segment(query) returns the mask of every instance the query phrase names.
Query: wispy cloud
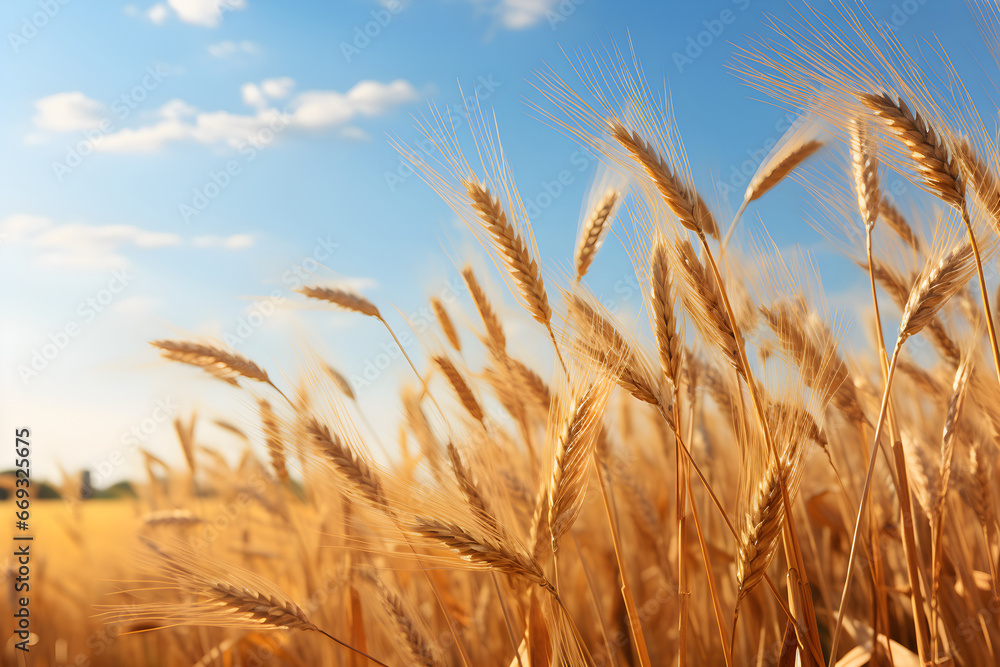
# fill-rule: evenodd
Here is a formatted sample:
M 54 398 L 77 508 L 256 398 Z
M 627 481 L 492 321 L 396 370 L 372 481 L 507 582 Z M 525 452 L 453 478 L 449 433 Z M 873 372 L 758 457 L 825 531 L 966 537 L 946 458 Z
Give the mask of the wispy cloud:
M 211 45 L 207 49 L 210 55 L 217 58 L 227 58 L 242 54 L 253 54 L 259 52 L 259 48 L 254 42 L 243 40 L 245 41 L 236 42 L 227 40 Z
M 76 91 L 55 94 L 38 100 L 35 102 L 36 114 L 33 119 L 35 126 L 40 129 L 58 132 L 68 132 L 96 128 L 106 116 L 106 109 L 104 104 L 89 98 L 81 92 Z
M 216 248 L 228 250 L 239 250 L 253 246 L 253 237 L 247 234 L 237 234 L 226 237 L 218 236 L 200 236 L 185 240 L 179 234 L 149 230 L 134 225 L 122 224 L 92 225 L 80 222 L 58 223 L 49 218 L 24 214 L 14 214 L 0 221 L 0 236 L 5 244 L 21 244 L 29 248 L 40 267 L 86 270 L 107 270 L 129 266 L 131 262 L 126 255 L 129 248 L 151 249 L 188 245 L 199 248 Z
M 224 13 L 228 11 L 243 10 L 246 6 L 245 0 L 167 0 L 167 2 L 159 2 L 149 7 L 144 13 L 147 19 L 158 25 L 164 24 L 170 16 L 175 16 L 182 22 L 203 27 L 214 28 L 220 24 Z M 135 15 L 139 14 L 139 9 L 132 4 L 125 7 L 126 14 Z
M 519 30 L 532 27 L 543 21 L 548 13 L 557 6 L 560 0 L 500 0 L 496 7 L 496 11 L 504 27 L 513 30 Z
M 187 140 L 209 145 L 227 145 L 235 147 L 248 142 L 265 127 L 298 128 L 312 130 L 339 128 L 346 137 L 365 136 L 355 128 L 344 131 L 349 123 L 359 117 L 375 117 L 418 99 L 420 95 L 412 83 L 401 79 L 386 83 L 369 80 L 360 81 L 347 91 L 319 90 L 304 91 L 293 97 L 280 109 L 274 105 L 289 96 L 295 85 L 294 79 L 283 77 L 242 85 L 241 90 L 242 102 L 255 109 L 254 113 L 244 114 L 225 111 L 203 111 L 179 99 L 171 100 L 152 113 L 153 122 L 142 126 L 125 128 L 104 134 L 94 141 L 93 150 L 107 152 L 154 152 L 171 142 Z M 97 127 L 106 115 L 105 106 L 77 91 L 49 96 L 36 101 L 35 126 L 41 131 L 68 132 Z M 25 137 L 26 144 L 41 143 L 39 134 L 33 133 Z

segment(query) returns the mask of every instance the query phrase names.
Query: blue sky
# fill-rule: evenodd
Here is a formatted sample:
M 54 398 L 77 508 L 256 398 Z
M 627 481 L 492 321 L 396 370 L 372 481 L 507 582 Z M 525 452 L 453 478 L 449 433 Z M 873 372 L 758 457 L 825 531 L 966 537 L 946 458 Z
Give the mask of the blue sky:
M 538 119 L 525 102 L 542 100 L 530 83 L 533 72 L 547 64 L 569 75 L 563 52 L 631 41 L 650 83 L 668 86 L 698 185 L 725 182 L 752 151 L 777 138 L 784 113 L 731 73 L 733 46 L 764 30 L 763 15 L 790 16 L 788 3 L 751 0 L 665 3 L 595 0 L 428 0 L 398 4 L 364 0 L 270 3 L 253 0 L 175 0 L 127 3 L 38 0 L 0 5 L 6 52 L 0 63 L 5 102 L 0 109 L 0 183 L 0 259 L 4 268 L 0 422 L 7 433 L 26 424 L 35 432 L 35 467 L 40 476 L 104 464 L 110 480 L 139 473 L 141 460 L 130 434 L 159 456 L 179 462 L 170 419 L 197 409 L 204 419 L 224 418 L 248 426 L 254 419 L 245 397 L 159 360 L 146 341 L 163 337 L 236 336 L 236 350 L 261 362 L 287 387 L 302 350 L 312 345 L 348 376 L 359 377 L 388 347 L 388 336 L 374 323 L 346 313 L 320 312 L 289 290 L 301 284 L 347 282 L 377 302 L 399 328 L 424 318 L 427 296 L 448 294 L 467 258 L 476 263 L 530 351 L 538 332 L 513 303 L 473 239 L 437 196 L 402 164 L 387 136 L 411 143 L 419 137 L 412 120 L 432 104 L 461 107 L 460 88 L 494 113 L 523 198 L 543 204 L 532 221 L 548 279 L 561 276 L 571 260 L 581 201 L 597 166 L 576 144 Z M 945 44 L 970 88 L 985 89 L 987 61 L 972 17 L 941 0 L 869 3 L 874 17 L 890 24 L 905 45 L 934 33 Z M 800 244 L 814 251 L 820 270 L 840 265 L 802 218 L 803 194 L 787 185 L 753 207 L 747 224 L 763 219 L 778 245 Z M 622 244 L 611 237 L 587 281 L 628 315 L 641 306 Z M 361 404 L 384 437 L 394 438 L 398 381 L 409 379 L 407 366 L 396 360 L 376 380 L 358 387 Z M 859 281 L 838 275 L 825 281 L 832 303 L 849 304 Z M 206 425 L 200 441 L 235 453 L 240 444 Z M 564 169 L 571 177 L 556 197 L 546 198 Z M 718 217 L 725 220 L 743 193 L 733 193 Z

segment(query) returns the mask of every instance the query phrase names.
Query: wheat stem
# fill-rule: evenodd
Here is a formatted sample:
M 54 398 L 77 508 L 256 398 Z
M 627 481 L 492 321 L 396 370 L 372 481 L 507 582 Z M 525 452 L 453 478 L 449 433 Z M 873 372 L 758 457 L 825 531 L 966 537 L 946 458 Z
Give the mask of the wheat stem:
M 961 210 L 962 218 L 967 231 L 975 260 L 983 307 L 986 319 L 994 364 L 998 379 L 1000 383 L 1000 346 L 998 342 L 997 335 L 989 301 L 989 294 L 987 290 L 978 243 L 966 207 L 963 206 Z
M 852 543 L 847 566 L 846 577 L 837 614 L 828 667 L 834 667 L 843 620 L 843 614 L 853 574 L 853 566 L 856 555 L 861 525 L 869 495 L 882 427 L 884 423 L 887 411 L 892 380 L 902 345 L 908 336 L 902 333 L 898 338 L 891 357 L 889 365 L 873 442 L 870 454 L 866 477 L 862 492 L 857 515 L 853 532 Z
M 750 202 L 750 199 L 744 199 L 736 213 L 721 243 L 722 252 L 724 252 L 736 228 L 738 223 Z
M 776 462 L 780 460 L 759 394 L 757 384 L 751 371 L 741 335 L 735 335 L 736 349 L 750 396 L 768 448 Z M 798 539 L 795 530 L 790 499 L 784 478 L 779 476 L 778 482 L 782 493 L 784 511 L 786 515 L 785 529 L 790 533 L 791 559 L 800 574 L 803 588 L 809 585 Z M 735 316 L 732 310 L 719 270 L 704 234 L 699 233 L 698 236 L 719 287 L 719 293 L 734 333 L 739 331 Z M 822 656 L 816 620 L 811 596 L 806 596 L 805 601 L 806 619 L 810 636 L 809 649 L 815 654 Z
M 696 531 L 701 549 L 714 610 L 722 644 L 727 667 L 732 667 L 732 646 L 726 642 L 725 623 L 721 605 L 716 588 L 715 578 L 712 570 L 710 557 L 695 503 L 692 488 L 689 482 L 687 489 L 692 508 L 692 517 L 694 518 Z
M 618 530 L 613 501 L 604 476 L 606 471 L 603 462 L 599 460 L 596 450 L 594 456 L 603 500 L 610 527 L 615 555 L 622 583 L 621 590 L 626 607 L 629 623 L 629 628 L 638 654 L 639 662 L 642 667 L 652 667 L 640 621 L 636 604 L 628 580 L 627 571 Z

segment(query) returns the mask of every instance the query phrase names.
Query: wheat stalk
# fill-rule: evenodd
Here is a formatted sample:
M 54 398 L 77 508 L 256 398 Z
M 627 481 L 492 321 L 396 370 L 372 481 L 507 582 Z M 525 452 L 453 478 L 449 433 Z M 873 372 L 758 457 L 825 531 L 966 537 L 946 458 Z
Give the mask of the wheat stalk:
M 323 369 L 333 382 L 339 391 L 346 397 L 353 401 L 356 401 L 356 397 L 349 381 L 329 363 L 322 364 Z
M 608 123 L 612 137 L 626 149 L 642 167 L 661 195 L 664 201 L 685 228 L 703 235 L 708 235 L 718 239 L 719 232 L 716 220 L 698 192 L 683 183 L 657 153 L 653 146 L 642 139 L 638 132 L 632 131 L 618 121 L 613 120 Z
M 680 387 L 681 358 L 682 344 L 674 311 L 674 300 L 669 263 L 669 247 L 664 239 L 658 237 L 652 251 L 651 271 L 650 310 L 653 319 L 658 355 L 662 372 L 676 387 Z
M 238 387 L 237 378 L 241 377 L 270 385 L 274 389 L 281 393 L 268 377 L 266 371 L 250 360 L 237 354 L 229 352 L 215 346 L 187 341 L 167 340 L 156 340 L 149 344 L 159 349 L 162 356 L 170 360 L 202 368 L 214 376 Z
M 391 517 L 395 514 L 384 493 L 382 484 L 376 472 L 363 457 L 358 455 L 324 424 L 310 417 L 307 427 L 307 432 L 319 450 L 360 495 L 373 506 Z
M 343 289 L 313 286 L 307 286 L 294 290 L 307 297 L 331 303 L 343 309 L 378 319 L 382 319 L 379 309 L 368 299 Z
M 462 271 L 462 275 L 472 297 L 477 310 L 484 324 L 491 347 L 501 352 L 506 349 L 506 339 L 501 322 L 470 266 L 466 265 Z
M 570 529 L 583 507 L 583 502 L 594 458 L 594 450 L 601 425 L 604 408 L 609 392 L 601 382 L 589 387 L 573 402 L 556 439 L 553 466 L 548 485 L 548 523 L 553 553 L 557 551 L 560 538 Z
M 879 219 L 883 220 L 901 239 L 915 251 L 919 253 L 923 250 L 919 240 L 916 236 L 906 219 L 894 205 L 883 197 L 879 204 Z
M 436 318 L 441 328 L 450 344 L 456 351 L 461 352 L 461 343 L 454 325 L 443 304 L 439 298 L 433 297 L 430 302 Z
M 576 281 L 579 282 L 587 272 L 602 243 L 610 225 L 611 216 L 620 198 L 620 194 L 617 190 L 609 188 L 597 203 L 582 225 L 574 257 L 574 262 L 576 273 Z
M 274 472 L 278 479 L 283 483 L 287 483 L 289 478 L 285 458 L 285 448 L 280 427 L 275 414 L 269 402 L 264 399 L 259 399 L 258 404 L 265 442 Z
M 737 333 L 727 313 L 723 302 L 720 288 L 713 274 L 705 269 L 689 241 L 678 238 L 673 245 L 675 272 L 680 275 L 684 288 L 681 292 L 681 299 L 696 327 L 705 339 L 715 345 L 729 362 L 741 375 L 745 375 L 745 370 L 740 356 L 737 339 Z
M 473 418 L 482 423 L 484 419 L 484 414 L 479 403 L 468 384 L 460 372 L 448 358 L 442 355 L 436 355 L 431 358 L 445 376 L 463 406 Z
M 888 94 L 860 93 L 858 97 L 859 101 L 871 110 L 887 127 L 892 134 L 905 146 L 924 185 L 929 191 L 957 209 L 963 209 L 965 205 L 965 186 L 959 169 L 942 139 L 929 124 L 922 119 L 919 113 L 913 113 L 901 97 L 894 101 Z
M 519 548 L 508 546 L 489 537 L 476 535 L 454 523 L 423 517 L 417 517 L 411 528 L 412 532 L 432 542 L 448 548 L 466 561 L 483 566 L 488 569 L 508 574 L 520 578 L 537 585 L 556 596 L 556 589 L 546 578 L 538 562 L 531 556 L 522 552 Z
M 552 312 L 537 263 L 531 254 L 523 238 L 508 220 L 506 213 L 498 200 L 485 185 L 473 180 L 463 181 L 469 199 L 483 226 L 488 233 L 494 246 L 501 256 L 517 288 L 523 304 L 535 320 L 544 326 L 549 334 L 561 363 L 564 367 L 551 325 Z

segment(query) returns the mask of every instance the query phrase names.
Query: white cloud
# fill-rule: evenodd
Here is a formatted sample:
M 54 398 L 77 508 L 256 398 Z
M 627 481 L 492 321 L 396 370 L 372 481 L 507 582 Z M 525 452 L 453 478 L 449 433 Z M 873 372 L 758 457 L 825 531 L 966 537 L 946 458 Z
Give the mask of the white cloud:
M 161 3 L 157 3 L 151 7 L 146 13 L 147 17 L 152 23 L 159 25 L 164 23 L 169 13 L 167 7 Z
M 553 10 L 560 0 L 501 0 L 498 11 L 504 27 L 514 30 L 529 28 L 541 22 L 549 11 Z
M 246 6 L 245 0 L 168 0 L 169 7 L 174 10 L 180 20 L 184 22 L 205 27 L 216 27 L 220 24 L 224 11 L 243 10 Z
M 112 310 L 119 314 L 133 316 L 148 316 L 155 313 L 159 303 L 157 299 L 149 296 L 130 296 L 119 299 L 112 304 Z
M 396 106 L 416 100 L 419 95 L 409 82 L 402 80 L 397 80 L 387 84 L 375 81 L 362 81 L 358 83 L 346 93 L 334 91 L 306 91 L 296 97 L 292 104 L 294 121 L 304 127 L 314 128 L 342 125 L 358 114 L 369 116 L 378 115 Z
M 278 100 L 287 97 L 296 83 L 289 76 L 276 79 L 269 79 L 262 81 L 260 85 L 251 82 L 243 84 L 241 92 L 244 103 L 255 108 L 264 108 L 269 104 L 269 100 Z
M 466 0 L 478 7 L 482 8 L 499 19 L 500 27 L 510 30 L 521 30 L 533 27 L 545 19 L 548 13 L 554 11 L 559 3 L 567 0 Z
M 62 132 L 91 129 L 98 127 L 106 117 L 106 110 L 104 104 L 86 97 L 82 92 L 74 91 L 54 94 L 40 99 L 35 102 L 36 114 L 33 119 L 36 126 L 41 129 Z
M 40 250 L 39 262 L 45 267 L 59 268 L 107 270 L 126 266 L 130 263 L 119 251 L 125 246 L 152 248 L 178 245 L 181 239 L 175 234 L 148 231 L 131 225 L 110 225 L 96 226 L 79 223 L 70 223 L 56 226 L 48 225 L 44 231 L 30 237 L 26 241 Z
M 261 90 L 269 97 L 273 99 L 282 99 L 288 96 L 295 85 L 295 81 L 289 77 L 282 77 L 280 78 L 264 80 L 261 84 Z
M 49 218 L 16 213 L 0 221 L 0 237 L 4 244 L 21 243 L 35 250 L 37 262 L 43 267 L 90 270 L 105 270 L 126 267 L 131 263 L 124 253 L 129 248 L 163 248 L 181 246 L 188 242 L 193 247 L 239 250 L 253 246 L 254 238 L 247 234 L 236 234 L 225 237 L 211 236 L 196 237 L 187 242 L 178 234 L 149 230 L 127 224 L 93 225 L 77 222 L 57 224 Z
M 219 43 L 210 45 L 208 49 L 209 54 L 217 58 L 227 58 L 241 53 L 250 54 L 256 53 L 259 49 L 257 45 L 250 41 L 246 41 L 236 42 L 228 40 Z
M 269 127 L 273 131 L 290 127 L 318 130 L 340 128 L 345 137 L 359 137 L 364 133 L 359 129 L 346 126 L 358 116 L 376 116 L 418 99 L 420 93 L 406 80 L 396 80 L 388 83 L 366 80 L 359 82 L 346 92 L 327 90 L 305 91 L 294 96 L 287 102 L 286 110 L 280 110 L 272 104 L 291 95 L 295 82 L 289 76 L 242 85 L 241 92 L 243 102 L 256 110 L 251 115 L 222 111 L 200 111 L 180 99 L 171 100 L 152 113 L 154 121 L 144 126 L 125 128 L 103 135 L 93 148 L 105 152 L 153 152 L 174 141 L 188 140 L 204 144 L 237 146 L 247 142 L 254 143 L 259 132 Z M 39 128 L 57 131 L 70 131 L 95 126 L 103 106 L 79 92 L 58 94 L 38 101 L 35 122 Z
M 256 83 L 248 82 L 241 87 L 241 94 L 243 102 L 249 106 L 258 108 L 262 108 L 267 105 L 267 101 L 261 88 Z
M 51 220 L 41 216 L 36 216 L 25 214 L 15 214 L 6 218 L 0 226 L 3 235 L 2 237 L 4 242 L 17 242 L 42 230 L 51 225 Z
M 222 237 L 211 235 L 207 235 L 195 237 L 191 240 L 192 245 L 199 248 L 220 248 L 232 250 L 248 248 L 253 245 L 254 240 L 252 236 L 247 234 L 235 234 L 227 237 Z

